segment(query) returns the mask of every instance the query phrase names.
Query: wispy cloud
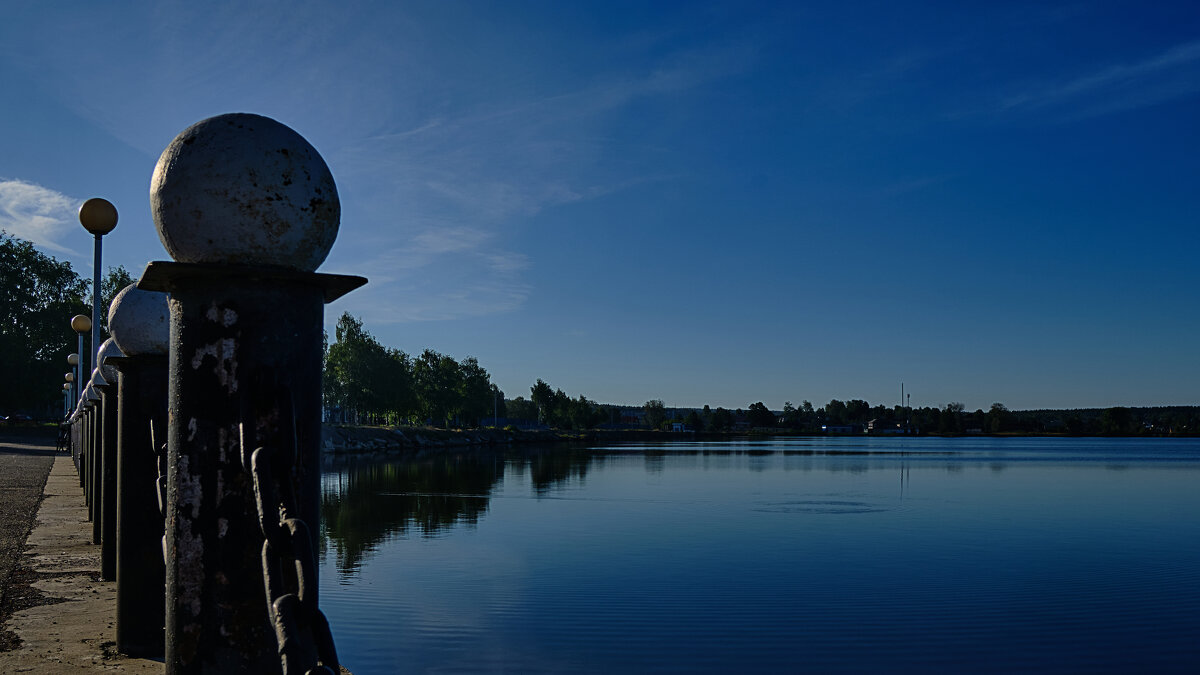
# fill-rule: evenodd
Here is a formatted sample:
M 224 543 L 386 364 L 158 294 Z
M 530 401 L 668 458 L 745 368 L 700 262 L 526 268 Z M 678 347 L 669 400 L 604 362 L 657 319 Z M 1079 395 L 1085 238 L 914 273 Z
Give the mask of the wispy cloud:
M 396 223 L 361 248 L 375 288 L 362 297 L 387 295 L 387 302 L 363 302 L 373 322 L 446 319 L 518 309 L 533 290 L 523 277 L 532 260 L 506 243 L 532 218 L 548 210 L 602 197 L 648 182 L 668 180 L 673 176 L 643 156 L 657 150 L 628 146 L 607 128 L 626 105 L 658 96 L 674 95 L 739 71 L 754 58 L 752 50 L 736 48 L 675 54 L 637 73 L 621 76 L 609 73 L 582 87 L 516 99 L 500 93 L 456 110 L 446 110 L 401 129 L 373 134 L 338 150 L 331 163 L 362 193 L 360 203 L 370 203 L 368 220 L 389 217 Z
M 1156 105 L 1200 92 L 1200 39 L 1174 46 L 1160 53 L 1136 62 L 1112 65 L 1056 83 L 1027 89 L 1002 100 L 1000 108 L 1006 111 L 1058 110 L 1069 108 L 1068 114 L 1073 117 L 1090 117 Z
M 80 253 L 60 243 L 72 229 L 79 201 L 48 188 L 20 180 L 0 179 L 0 229 L 48 250 L 77 257 Z
M 385 12 L 302 0 L 281 7 L 221 1 L 197 10 L 195 4 L 168 2 L 162 11 L 136 12 L 118 22 L 105 12 L 49 9 L 0 50 L 0 55 L 19 59 L 30 77 L 55 82 L 60 101 L 85 122 L 153 158 L 181 128 L 208 115 L 242 110 L 269 115 L 296 129 L 322 152 L 338 180 L 345 225 L 326 267 L 368 273 L 373 283 L 355 296 L 370 298 L 368 320 L 450 318 L 518 308 L 532 291 L 526 277 L 538 254 L 521 248 L 521 231 L 547 212 L 673 176 L 651 139 L 630 139 L 619 127 L 620 114 L 634 104 L 672 99 L 751 67 L 758 57 L 757 41 L 747 36 L 711 38 L 707 35 L 647 34 L 631 45 L 585 36 L 576 53 L 564 54 L 516 13 L 489 18 L 439 2 L 410 3 Z M 79 59 L 75 50 L 55 50 L 31 37 L 62 25 L 79 51 L 104 50 L 105 59 Z
M 341 149 L 336 160 L 343 172 L 388 184 L 377 192 L 390 193 L 403 200 L 409 217 L 447 217 L 456 222 L 493 224 L 515 216 L 529 217 L 549 207 L 600 197 L 638 182 L 639 177 L 603 168 L 602 164 L 620 151 L 605 127 L 611 116 L 634 101 L 695 88 L 746 68 L 755 56 L 750 48 L 734 46 L 674 55 L 639 74 L 606 77 L 579 88 L 518 100 L 502 98 L 451 114 L 442 113 L 411 128 L 372 135 Z
M 368 316 L 373 324 L 445 320 L 515 311 L 524 304 L 531 290 L 530 285 L 521 278 L 528 265 L 528 259 L 522 254 L 491 249 L 485 245 L 478 244 L 468 248 L 462 247 L 436 254 L 429 250 L 395 251 L 382 254 L 357 270 L 371 279 L 368 287 L 344 299 L 345 311 Z

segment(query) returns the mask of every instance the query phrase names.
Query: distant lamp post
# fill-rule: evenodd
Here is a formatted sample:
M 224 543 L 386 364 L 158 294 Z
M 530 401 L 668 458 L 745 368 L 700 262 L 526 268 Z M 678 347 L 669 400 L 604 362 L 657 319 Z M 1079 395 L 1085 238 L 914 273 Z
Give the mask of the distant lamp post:
M 83 227 L 94 236 L 93 305 L 92 310 L 91 325 L 98 328 L 100 324 L 100 295 L 102 248 L 102 237 L 114 229 L 118 220 L 117 210 L 110 202 L 100 197 L 86 200 L 79 210 L 78 217 Z M 93 367 L 99 348 L 99 330 L 93 330 L 91 334 L 91 348 L 89 353 Z
M 86 316 L 81 314 L 75 316 L 71 319 L 70 326 L 77 334 L 77 353 L 73 355 L 75 358 L 73 365 L 77 367 L 75 380 L 82 383 L 84 373 L 89 372 L 86 367 L 88 362 L 83 358 L 83 334 L 91 330 L 92 320 Z M 71 358 L 68 356 L 68 362 L 71 363 Z
M 78 380 L 79 353 L 74 353 L 67 356 L 67 363 L 72 367 L 71 376 L 72 379 L 68 379 L 68 383 L 71 385 L 68 389 L 68 394 L 70 398 L 74 399 L 74 382 Z M 69 414 L 69 401 L 67 407 L 67 411 Z

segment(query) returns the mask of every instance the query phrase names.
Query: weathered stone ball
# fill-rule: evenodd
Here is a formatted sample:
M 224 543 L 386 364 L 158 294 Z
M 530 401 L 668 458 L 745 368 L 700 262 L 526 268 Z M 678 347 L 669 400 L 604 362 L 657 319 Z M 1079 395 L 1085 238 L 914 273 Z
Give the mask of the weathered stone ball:
M 340 220 L 340 204 L 333 176 L 319 153 L 298 133 L 275 120 L 255 114 L 233 113 L 205 119 L 182 131 L 162 153 L 154 170 L 150 192 L 151 211 L 160 239 L 169 254 L 178 262 L 272 265 L 312 272 L 325 260 L 336 238 Z
M 88 384 L 91 388 L 103 386 L 106 386 L 108 383 L 99 367 L 94 367 L 91 373 Z
M 118 372 L 115 366 L 107 365 L 104 361 L 109 357 L 121 357 L 125 355 L 119 347 L 111 336 L 101 344 L 97 356 L 97 366 L 103 379 L 110 385 L 117 385 Z
M 119 291 L 111 303 L 108 318 L 109 331 L 121 352 L 129 356 L 154 355 L 164 355 L 168 354 L 169 334 L 169 313 L 166 293 L 138 289 L 134 283 Z

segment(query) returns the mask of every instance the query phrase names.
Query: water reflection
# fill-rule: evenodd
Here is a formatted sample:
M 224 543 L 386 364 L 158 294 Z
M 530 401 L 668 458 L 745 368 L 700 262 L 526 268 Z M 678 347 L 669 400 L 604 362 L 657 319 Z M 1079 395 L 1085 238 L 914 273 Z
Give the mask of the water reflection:
M 598 447 L 552 446 L 498 450 L 441 451 L 429 456 L 385 459 L 348 457 L 326 467 L 322 492 L 323 547 L 333 547 L 337 571 L 344 579 L 359 570 L 365 557 L 390 538 L 416 536 L 424 538 L 440 537 L 452 526 L 473 526 L 486 515 L 494 492 L 508 479 L 528 486 L 534 498 L 543 498 L 569 486 L 583 488 L 590 471 L 601 469 L 606 461 L 619 459 L 640 462 L 646 474 L 661 478 L 669 461 L 673 469 L 695 467 L 709 473 L 742 469 L 758 475 L 775 470 L 861 475 L 873 470 L 901 471 L 900 498 L 908 496 L 910 489 L 910 466 L 934 467 L 954 476 L 980 468 L 998 475 L 1013 463 L 1057 463 L 1096 462 L 1112 471 L 1129 471 L 1129 461 L 1113 461 L 1107 446 L 1095 439 L 1077 442 L 1061 439 L 1052 444 L 1015 440 L 1010 444 L 982 443 L 974 439 L 890 439 L 886 445 L 871 439 L 782 439 L 766 441 L 745 440 L 725 443 L 623 444 Z M 1138 462 L 1195 463 L 1198 458 L 1195 445 L 1152 444 L 1138 452 Z M 792 503 L 783 510 L 813 512 L 829 505 Z M 863 506 L 838 504 L 836 512 L 861 512 Z
M 590 464 L 603 459 L 576 448 L 547 448 L 536 452 L 501 452 L 478 450 L 424 457 L 383 460 L 375 458 L 349 458 L 327 465 L 322 483 L 321 509 L 324 547 L 333 546 L 337 570 L 344 577 L 354 574 L 362 565 L 364 557 L 390 538 L 417 535 L 426 538 L 436 537 L 452 526 L 473 526 L 487 513 L 492 493 L 503 482 L 506 473 L 519 478 L 527 477 L 536 496 L 546 496 L 563 485 L 584 483 Z
M 413 528 L 426 538 L 453 524 L 475 524 L 488 507 L 488 495 L 503 476 L 503 459 L 491 453 L 472 453 L 428 458 L 387 461 L 372 460 L 354 461 L 327 469 L 323 482 L 321 503 L 322 523 L 328 545 L 334 546 L 338 571 L 347 575 L 358 569 L 364 556 L 390 537 L 408 535 Z
M 327 552 L 322 600 L 349 667 L 360 675 L 400 672 L 825 672 L 982 670 L 994 672 L 1194 671 L 1200 627 L 1200 491 L 1200 443 L 1000 439 L 803 440 L 780 439 L 766 455 L 763 443 L 614 446 L 433 454 L 423 458 L 357 459 L 331 468 L 323 481 Z
M 540 496 L 547 494 L 563 484 L 574 483 L 582 485 L 585 481 L 590 465 L 593 461 L 602 460 L 601 456 L 593 454 L 589 451 L 575 447 L 567 447 L 542 449 L 531 452 L 513 452 L 508 455 L 506 465 L 511 467 L 515 465 L 527 465 L 534 491 Z

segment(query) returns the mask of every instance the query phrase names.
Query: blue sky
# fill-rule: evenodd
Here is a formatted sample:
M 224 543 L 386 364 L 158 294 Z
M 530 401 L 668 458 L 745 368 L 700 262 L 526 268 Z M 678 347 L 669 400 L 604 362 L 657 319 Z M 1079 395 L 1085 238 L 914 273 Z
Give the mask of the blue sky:
M 167 259 L 149 218 L 148 184 L 157 157 L 179 130 L 226 111 L 263 113 L 296 129 L 322 153 L 337 179 L 343 210 L 339 240 L 320 271 L 366 275 L 370 285 L 327 307 L 327 323 L 351 311 L 387 346 L 477 357 L 509 396 L 526 395 L 535 378 L 606 403 L 737 406 L 854 398 L 895 405 L 903 381 L 916 406 L 962 401 L 970 410 L 1000 401 L 1012 408 L 1200 404 L 1197 227 L 1200 217 L 1200 8 L 1189 2 L 968 3 L 528 2 L 9 2 L 0 21 L 0 226 L 90 274 L 90 239 L 74 217 L 83 199 L 102 195 L 118 205 L 121 224 L 105 241 L 105 263 L 140 271 L 148 260 Z

